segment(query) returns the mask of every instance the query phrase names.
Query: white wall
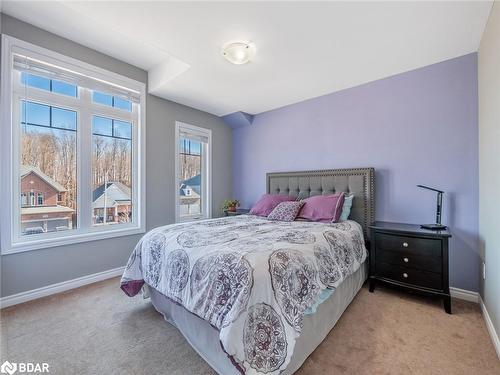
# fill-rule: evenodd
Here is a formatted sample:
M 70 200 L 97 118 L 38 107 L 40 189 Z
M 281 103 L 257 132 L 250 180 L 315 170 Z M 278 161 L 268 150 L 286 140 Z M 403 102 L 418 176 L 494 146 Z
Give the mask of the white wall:
M 479 216 L 479 229 L 482 252 L 482 257 L 486 265 L 486 279 L 481 282 L 481 295 L 497 332 L 500 333 L 500 4 L 497 0 L 494 4 L 480 45 L 478 66 L 479 102 L 479 170 L 480 180 L 479 187 L 480 191 Z

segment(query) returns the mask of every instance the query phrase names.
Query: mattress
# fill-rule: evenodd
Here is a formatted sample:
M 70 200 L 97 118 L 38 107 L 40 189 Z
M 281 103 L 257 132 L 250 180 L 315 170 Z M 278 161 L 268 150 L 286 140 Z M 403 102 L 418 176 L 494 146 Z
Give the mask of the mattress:
M 291 360 L 287 367 L 282 374 L 292 374 L 297 371 L 307 358 L 326 337 L 360 289 L 367 277 L 368 271 L 366 260 L 359 269 L 346 278 L 327 299 L 318 305 L 315 312 L 304 316 L 302 332 L 297 340 Z M 227 375 L 236 375 L 241 374 L 220 346 L 213 343 L 219 343 L 219 332 L 206 321 L 189 312 L 183 307 L 173 302 L 148 284 L 149 293 L 153 304 L 157 311 L 161 313 L 167 321 L 179 329 L 189 343 L 198 353 L 217 373 Z

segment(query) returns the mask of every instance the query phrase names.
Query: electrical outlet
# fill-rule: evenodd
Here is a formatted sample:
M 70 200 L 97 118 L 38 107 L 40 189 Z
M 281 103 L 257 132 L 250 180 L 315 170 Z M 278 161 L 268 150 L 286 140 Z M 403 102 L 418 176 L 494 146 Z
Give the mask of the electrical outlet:
M 487 279 L 486 278 L 486 269 L 485 262 L 483 262 L 482 265 L 483 265 L 482 270 L 482 272 L 483 280 Z

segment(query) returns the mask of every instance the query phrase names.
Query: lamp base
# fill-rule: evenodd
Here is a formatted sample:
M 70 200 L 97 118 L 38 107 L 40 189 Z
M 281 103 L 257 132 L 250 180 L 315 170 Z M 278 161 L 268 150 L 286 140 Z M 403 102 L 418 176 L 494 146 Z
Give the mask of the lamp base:
M 440 224 L 423 224 L 422 223 L 421 228 L 425 229 L 434 230 L 443 230 L 447 229 L 447 226 Z

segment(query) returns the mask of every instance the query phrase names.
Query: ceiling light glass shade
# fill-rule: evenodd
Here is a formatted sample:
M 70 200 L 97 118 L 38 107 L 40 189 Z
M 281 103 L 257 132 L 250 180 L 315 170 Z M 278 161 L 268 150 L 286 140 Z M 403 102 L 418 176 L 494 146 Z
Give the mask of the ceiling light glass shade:
M 231 63 L 239 65 L 247 63 L 252 60 L 256 52 L 256 48 L 254 43 L 250 42 L 232 42 L 227 44 L 223 46 L 222 52 L 223 56 Z

